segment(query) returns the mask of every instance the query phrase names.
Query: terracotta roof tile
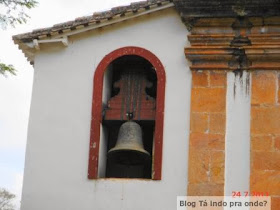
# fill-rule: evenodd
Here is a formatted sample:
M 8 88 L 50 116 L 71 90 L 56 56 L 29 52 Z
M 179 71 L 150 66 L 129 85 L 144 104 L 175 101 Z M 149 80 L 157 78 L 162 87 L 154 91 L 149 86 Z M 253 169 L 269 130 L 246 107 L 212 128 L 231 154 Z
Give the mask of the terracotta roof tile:
M 101 12 L 96 12 L 92 14 L 94 15 L 79 17 L 72 21 L 65 22 L 53 25 L 52 27 L 43 28 L 34 30 L 31 32 L 17 35 L 13 36 L 14 41 L 26 42 L 30 42 L 34 39 L 38 39 L 44 35 L 51 36 L 53 32 L 63 32 L 63 31 L 68 29 L 75 30 L 76 28 L 80 28 L 80 26 L 87 26 L 90 24 L 94 23 L 98 23 L 101 21 L 107 21 L 112 19 L 115 17 L 120 16 L 124 16 L 128 13 L 132 13 L 130 12 L 137 13 L 139 9 L 140 10 L 142 9 L 149 10 L 151 6 L 152 7 L 157 6 L 159 7 L 163 4 L 173 2 L 173 0 L 146 0 L 148 1 L 143 1 L 132 3 L 131 4 L 127 6 L 123 6 L 115 7 L 110 10 Z

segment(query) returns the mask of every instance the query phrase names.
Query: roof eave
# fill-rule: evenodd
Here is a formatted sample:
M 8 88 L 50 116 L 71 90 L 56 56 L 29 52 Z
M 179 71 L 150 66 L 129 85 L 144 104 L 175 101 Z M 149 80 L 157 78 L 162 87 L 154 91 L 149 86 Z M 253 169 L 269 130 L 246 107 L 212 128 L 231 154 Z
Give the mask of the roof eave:
M 63 28 L 54 29 L 54 27 L 45 28 L 36 30 L 30 33 L 26 33 L 13 36 L 13 40 L 15 44 L 17 44 L 24 54 L 28 61 L 32 64 L 34 63 L 34 55 L 36 51 L 40 49 L 38 44 L 53 42 L 61 42 L 71 36 L 94 30 L 99 28 L 108 26 L 141 16 L 152 13 L 158 11 L 174 7 L 172 0 L 168 0 L 162 1 L 160 5 L 156 4 L 156 6 L 152 5 L 148 8 L 140 8 L 137 12 L 133 13 L 134 12 L 128 12 L 127 14 L 114 16 L 113 18 L 104 19 L 97 22 L 90 23 L 86 23 L 70 28 L 67 27 L 63 29 Z

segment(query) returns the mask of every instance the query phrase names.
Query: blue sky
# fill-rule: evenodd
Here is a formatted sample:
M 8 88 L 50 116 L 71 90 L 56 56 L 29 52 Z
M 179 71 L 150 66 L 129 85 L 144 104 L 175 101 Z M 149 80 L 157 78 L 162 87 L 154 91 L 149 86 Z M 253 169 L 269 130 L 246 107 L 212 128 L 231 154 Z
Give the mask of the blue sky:
M 5 77 L 0 75 L 0 187 L 6 188 L 17 196 L 15 202 L 18 208 L 20 202 L 24 167 L 25 147 L 26 147 L 29 112 L 31 100 L 33 77 L 33 67 L 27 61 L 22 53 L 13 42 L 11 38 L 12 35 L 27 32 L 37 28 L 46 27 L 50 26 L 54 24 L 74 19 L 78 17 L 92 14 L 93 12 L 105 10 L 116 6 L 129 4 L 131 2 L 135 2 L 139 0 L 81 0 L 77 1 L 69 0 L 58 0 L 54 1 L 44 0 L 38 0 L 39 6 L 27 12 L 31 18 L 26 25 L 20 25 L 15 28 L 8 28 L 0 31 L 0 61 L 9 64 L 13 64 L 18 71 L 16 76 L 11 76 Z M 50 12 L 57 15 L 50 15 Z

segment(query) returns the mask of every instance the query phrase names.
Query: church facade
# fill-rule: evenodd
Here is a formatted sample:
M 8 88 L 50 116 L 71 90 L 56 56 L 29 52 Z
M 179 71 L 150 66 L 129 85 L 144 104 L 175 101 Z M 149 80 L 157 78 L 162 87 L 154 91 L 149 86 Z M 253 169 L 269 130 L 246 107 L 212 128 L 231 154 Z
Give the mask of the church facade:
M 231 196 L 235 192 L 262 193 L 271 196 L 273 210 L 280 207 L 280 92 L 279 88 L 280 52 L 280 19 L 277 15 L 280 3 L 276 1 L 261 2 L 229 1 L 155 0 L 150 0 L 116 8 L 27 33 L 14 36 L 14 41 L 34 66 L 34 80 L 27 143 L 21 210 L 53 209 L 140 210 L 158 209 L 163 210 L 176 209 L 176 196 Z

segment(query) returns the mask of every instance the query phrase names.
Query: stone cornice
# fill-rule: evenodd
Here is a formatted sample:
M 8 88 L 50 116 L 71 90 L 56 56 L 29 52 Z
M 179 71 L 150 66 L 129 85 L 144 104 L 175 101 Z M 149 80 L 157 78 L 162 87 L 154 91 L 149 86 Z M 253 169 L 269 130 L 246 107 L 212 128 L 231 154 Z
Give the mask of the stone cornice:
M 192 61 L 191 70 L 273 70 L 280 70 L 280 17 L 275 16 L 275 17 L 246 17 L 210 18 L 201 17 L 195 20 L 191 29 L 191 33 L 188 37 L 191 47 L 185 48 L 185 52 L 186 58 Z
M 276 16 L 279 14 L 280 6 L 280 0 L 210 0 L 174 0 L 175 6 L 180 13 L 183 18 L 195 18 L 200 17 L 198 18 L 213 17 L 241 17 L 239 16 L 248 17 L 256 17 L 261 16 L 265 17 Z

